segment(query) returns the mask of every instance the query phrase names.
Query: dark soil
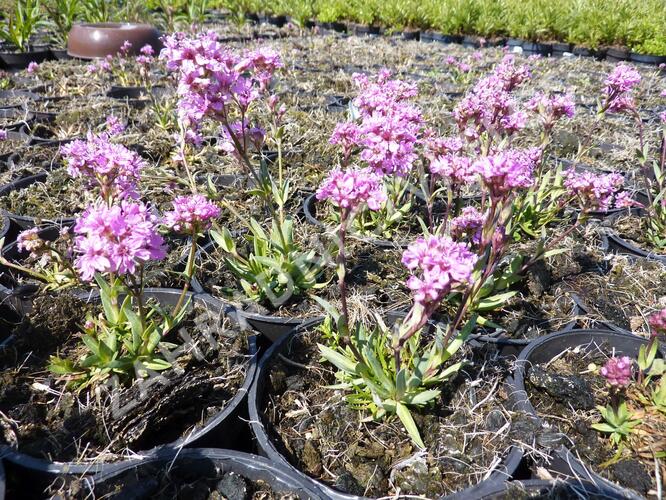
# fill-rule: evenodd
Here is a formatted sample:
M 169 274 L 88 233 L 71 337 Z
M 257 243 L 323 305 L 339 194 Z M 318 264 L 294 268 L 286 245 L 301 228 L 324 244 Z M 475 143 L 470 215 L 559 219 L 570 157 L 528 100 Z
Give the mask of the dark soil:
M 562 444 L 567 446 L 586 463 L 603 476 L 625 487 L 634 489 L 644 496 L 655 488 L 654 459 L 650 453 L 637 453 L 631 449 L 625 449 L 617 460 L 613 460 L 616 451 L 607 435 L 590 428 L 591 424 L 600 421 L 599 412 L 594 408 L 598 405 L 606 406 L 612 401 L 604 378 L 589 370 L 591 362 L 600 368 L 613 353 L 609 346 L 602 346 L 581 351 L 570 350 L 547 364 L 530 366 L 526 376 L 526 386 L 529 398 L 538 413 L 560 436 L 550 444 Z M 639 440 L 638 433 L 645 431 L 656 446 L 655 451 L 663 450 L 664 442 L 658 435 L 666 430 L 666 421 L 662 418 L 655 429 L 654 416 L 649 423 L 653 425 L 641 424 L 632 439 Z M 666 469 L 661 463 L 661 478 Z
M 78 333 L 85 311 L 100 306 L 91 306 L 67 294 L 36 297 L 33 311 L 15 330 L 17 339 L 10 349 L 0 353 L 0 362 L 2 382 L 0 386 L 0 422 L 3 431 L 0 441 L 30 455 L 58 461 L 89 460 L 115 461 L 129 450 L 144 450 L 185 436 L 193 429 L 221 410 L 234 395 L 244 380 L 248 349 L 246 335 L 228 329 L 228 320 L 224 320 L 228 336 L 222 333 L 222 325 L 217 317 L 204 320 L 215 329 L 217 346 L 203 341 L 201 328 L 193 323 L 199 312 L 206 312 L 198 305 L 182 325 L 198 345 L 200 356 L 194 349 L 187 349 L 178 358 L 174 368 L 161 373 L 162 377 L 149 379 L 129 386 L 121 385 L 111 393 L 101 385 L 99 391 L 74 393 L 65 390 L 63 382 L 47 370 L 49 355 L 74 358 L 82 354 L 82 346 Z M 183 341 L 180 328 L 164 338 L 180 346 Z
M 442 397 L 426 410 L 412 412 L 427 449 L 420 454 L 395 416 L 377 423 L 361 421 L 367 414 L 350 408 L 342 392 L 325 387 L 335 382 L 331 365 L 321 362 L 316 345 L 319 333 L 310 330 L 301 338 L 294 340 L 289 351 L 274 362 L 267 382 L 264 421 L 272 440 L 296 468 L 336 489 L 347 493 L 376 497 L 400 493 L 433 497 L 463 489 L 478 482 L 492 465 L 494 460 L 506 452 L 512 441 L 510 436 L 511 418 L 502 405 L 507 396 L 501 384 L 506 368 L 495 360 L 475 354 L 456 379 L 444 385 Z M 471 385 L 472 380 L 483 381 Z
M 105 484 L 98 486 L 95 490 L 96 497 L 113 498 L 124 498 L 130 493 L 135 500 L 170 500 L 174 499 L 191 500 L 289 500 L 298 499 L 297 495 L 275 493 L 269 484 L 261 480 L 252 481 L 235 472 L 226 472 L 212 461 L 196 461 L 196 467 L 183 467 L 178 463 L 159 466 L 152 464 L 143 466 L 137 471 L 131 471 L 121 475 Z M 85 498 L 85 493 L 79 492 L 74 498 Z

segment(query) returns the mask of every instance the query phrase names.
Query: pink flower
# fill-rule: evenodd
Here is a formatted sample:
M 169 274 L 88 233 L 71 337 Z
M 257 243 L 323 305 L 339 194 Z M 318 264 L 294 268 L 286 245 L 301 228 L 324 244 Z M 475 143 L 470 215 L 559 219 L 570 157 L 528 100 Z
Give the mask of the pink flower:
M 27 73 L 32 74 L 38 70 L 39 66 L 35 61 L 31 61 L 28 65 L 27 70 L 26 68 Z
M 473 244 L 478 245 L 481 241 L 482 229 L 486 219 L 486 215 L 482 213 L 476 208 L 472 206 L 463 208 L 461 215 L 450 220 L 450 231 L 451 235 L 455 240 L 459 240 L 466 236 Z
M 618 64 L 607 78 L 605 82 L 606 86 L 604 90 L 605 98 L 603 109 L 613 112 L 620 112 L 635 109 L 635 104 L 631 93 L 636 85 L 640 84 L 641 78 L 640 73 L 630 66 L 623 64 Z
M 631 383 L 632 375 L 632 359 L 626 355 L 622 357 L 615 357 L 609 358 L 604 366 L 600 369 L 600 373 L 607 381 L 611 386 L 622 387 L 626 387 Z
M 199 194 L 177 197 L 173 202 L 174 211 L 168 212 L 164 215 L 164 225 L 176 232 L 187 234 L 200 233 L 210 229 L 213 219 L 219 217 L 221 211 L 219 207 L 204 196 Z
M 344 158 L 348 158 L 353 148 L 358 145 L 361 133 L 358 125 L 352 122 L 343 122 L 337 124 L 328 142 L 333 145 L 340 145 L 343 149 Z
M 93 185 L 99 186 L 104 197 L 115 196 L 122 198 L 136 196 L 136 187 L 141 171 L 145 166 L 145 162 L 134 152 L 119 144 L 110 143 L 106 135 L 97 136 L 89 133 L 86 141 L 76 140 L 61 147 L 62 154 L 67 164 L 67 171 L 73 177 L 88 177 Z
M 659 113 L 660 121 L 665 124 L 666 124 L 666 111 Z
M 17 248 L 23 252 L 29 252 L 33 258 L 39 256 L 35 253 L 44 246 L 44 241 L 38 236 L 39 228 L 36 227 L 23 231 L 17 235 Z
M 118 205 L 108 206 L 102 202 L 91 206 L 77 219 L 74 229 L 76 235 L 75 242 L 75 251 L 78 255 L 75 265 L 84 281 L 90 281 L 96 273 L 114 273 L 120 275 L 133 274 L 138 266 L 151 260 L 162 260 L 166 254 L 163 240 L 157 231 L 157 218 L 151 214 L 146 206 L 138 202 L 123 201 Z
M 615 173 L 605 174 L 596 174 L 590 171 L 586 171 L 578 172 L 572 169 L 564 172 L 564 187 L 573 195 L 578 197 L 582 207 L 585 209 L 591 209 L 604 211 L 611 207 L 614 199 L 624 182 L 623 177 L 619 174 Z M 626 198 L 621 198 L 622 203 L 627 202 Z
M 606 91 L 609 94 L 614 92 L 619 93 L 629 92 L 633 90 L 635 86 L 639 84 L 641 80 L 641 77 L 639 72 L 630 66 L 625 64 L 618 64 L 612 71 L 605 81 Z
M 133 45 L 132 44 L 129 40 L 125 40 L 121 46 L 119 50 L 120 54 L 124 55 L 128 54 Z
M 8 133 L 6 130 L 2 129 L 0 129 L 0 141 L 9 139 L 8 138 Z
M 452 183 L 458 185 L 464 185 L 472 183 L 476 178 L 476 172 L 472 167 L 472 161 L 464 155 L 464 145 L 461 139 L 457 137 L 450 137 L 448 138 L 434 138 L 426 141 L 424 155 L 429 161 L 429 172 L 435 176 L 447 179 Z
M 108 115 L 106 119 L 106 125 L 107 131 L 110 136 L 115 136 L 120 134 L 124 132 L 126 127 L 115 115 Z
M 382 182 L 382 177 L 368 168 L 357 168 L 353 167 L 343 171 L 338 168 L 332 170 L 316 192 L 317 200 L 328 200 L 340 208 L 352 211 L 366 203 L 371 210 L 379 210 L 387 198 L 386 192 Z
M 472 283 L 472 273 L 478 257 L 470 251 L 465 244 L 455 242 L 447 236 L 430 236 L 426 238 L 419 238 L 414 242 L 403 252 L 402 263 L 411 271 L 420 270 L 420 276 L 414 274 L 407 280 L 407 285 L 413 292 L 415 302 L 424 306 L 437 304 L 453 290 Z
M 527 108 L 539 114 L 546 128 L 550 128 L 560 119 L 564 117 L 571 118 L 575 115 L 575 106 L 573 96 L 569 95 L 561 95 L 547 96 L 543 94 L 537 94 L 527 103 Z
M 660 333 L 666 333 L 666 308 L 653 314 L 649 317 L 648 322 L 650 326 L 653 331 L 653 335 Z
M 496 199 L 504 197 L 516 190 L 530 187 L 534 183 L 533 172 L 536 165 L 540 160 L 541 150 L 537 148 L 525 150 L 508 150 L 492 156 L 483 157 L 474 163 L 474 168 L 481 177 L 485 185 L 490 191 L 492 197 Z
M 154 55 L 154 51 L 153 47 L 149 44 L 145 44 L 140 50 L 140 53 L 145 56 L 152 56 Z
M 177 71 L 179 80 L 177 91 L 179 97 L 178 108 L 179 121 L 195 133 L 195 138 L 202 119 L 207 116 L 222 122 L 226 121 L 230 105 L 239 106 L 241 113 L 247 113 L 249 106 L 266 91 L 273 74 L 282 64 L 279 56 L 273 49 L 261 48 L 240 56 L 233 53 L 218 42 L 216 32 L 210 31 L 190 38 L 183 33 L 176 33 L 163 39 L 165 47 L 159 57 L 165 59 L 167 70 Z

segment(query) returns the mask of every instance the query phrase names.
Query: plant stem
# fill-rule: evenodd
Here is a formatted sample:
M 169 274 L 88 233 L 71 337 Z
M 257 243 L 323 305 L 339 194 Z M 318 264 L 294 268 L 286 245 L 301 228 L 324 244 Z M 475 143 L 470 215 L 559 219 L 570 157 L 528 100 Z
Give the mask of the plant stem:
M 180 311 L 190 286 L 192 277 L 194 270 L 194 266 L 196 257 L 198 234 L 195 227 L 192 232 L 191 239 L 191 244 L 185 271 L 186 281 L 172 314 L 175 318 Z

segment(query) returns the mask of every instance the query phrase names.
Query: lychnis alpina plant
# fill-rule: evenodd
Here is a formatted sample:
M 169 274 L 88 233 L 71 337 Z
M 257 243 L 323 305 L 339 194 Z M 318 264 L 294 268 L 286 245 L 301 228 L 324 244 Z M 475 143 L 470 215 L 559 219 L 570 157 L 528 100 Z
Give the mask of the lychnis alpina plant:
M 599 104 L 599 113 L 625 113 L 634 118 L 639 137 L 639 150 L 637 154 L 641 168 L 643 188 L 648 200 L 644 206 L 633 201 L 632 206 L 641 206 L 645 211 L 647 218 L 647 224 L 645 234 L 649 242 L 657 249 L 663 252 L 666 248 L 666 139 L 666 114 L 661 120 L 661 126 L 658 132 L 659 153 L 656 158 L 650 156 L 650 146 L 645 135 L 643 120 L 636 106 L 633 93 L 634 89 L 641 81 L 640 73 L 629 66 L 621 64 L 616 66 L 606 80 L 603 98 Z
M 270 226 L 266 231 L 255 217 L 247 220 L 238 214 L 232 205 L 225 203 L 225 207 L 248 227 L 249 250 L 236 245 L 229 229 L 215 226 L 210 235 L 225 254 L 226 265 L 236 277 L 247 297 L 258 302 L 268 302 L 277 307 L 311 289 L 321 286 L 319 280 L 323 271 L 323 264 L 314 251 L 304 251 L 294 237 L 294 221 L 285 214 L 285 207 L 291 195 L 290 181 L 284 175 L 283 155 L 284 117 L 287 110 L 275 95 L 270 95 L 269 85 L 276 70 L 282 67 L 280 56 L 271 48 L 262 48 L 237 55 L 217 42 L 217 33 L 211 32 L 191 37 L 178 33 L 167 38 L 161 55 L 170 71 L 178 71 L 178 122 L 179 126 L 177 162 L 182 165 L 192 186 L 196 189 L 195 179 L 188 159 L 190 147 L 202 143 L 201 131 L 206 119 L 219 126 L 218 149 L 233 158 L 242 173 L 249 177 L 253 185 L 249 193 L 259 197 L 270 215 Z M 262 152 L 267 143 L 277 148 L 276 172 L 272 171 Z M 258 124 L 254 116 L 269 115 L 271 119 L 268 130 Z
M 338 237 L 340 248 L 338 255 L 338 275 L 340 298 L 340 311 L 321 301 L 330 314 L 322 327 L 330 345 L 319 344 L 323 357 L 339 369 L 336 375 L 341 384 L 335 387 L 349 391 L 348 400 L 352 407 L 370 411 L 373 419 L 380 419 L 389 414 L 396 414 L 415 443 L 423 449 L 424 445 L 410 410 L 428 405 L 440 394 L 439 385 L 456 374 L 463 363 L 448 363 L 460 347 L 474 324 L 474 316 L 459 333 L 458 328 L 463 321 L 463 313 L 458 313 L 445 332 L 438 329 L 435 340 L 427 341 L 421 336 L 421 331 L 444 298 L 452 292 L 465 294 L 473 282 L 472 276 L 477 258 L 463 243 L 457 243 L 446 236 L 433 236 L 417 240 L 403 253 L 403 264 L 414 273 L 406 283 L 414 295 L 414 303 L 403 322 L 391 329 L 377 316 L 375 326 L 367 327 L 360 323 L 351 324 L 347 303 L 345 242 L 347 231 L 355 216 L 364 209 L 378 210 L 387 198 L 380 175 L 369 168 L 359 169 L 352 167 L 344 171 L 334 169 L 324 181 L 317 192 L 318 199 L 330 201 L 339 211 Z
M 619 461 L 626 449 L 628 455 L 634 456 L 644 449 L 650 449 L 658 459 L 666 456 L 661 439 L 666 428 L 666 363 L 658 356 L 659 346 L 657 335 L 666 333 L 666 309 L 652 315 L 649 320 L 652 333 L 647 345 L 642 346 L 636 361 L 628 356 L 610 357 L 598 373 L 607 381 L 610 399 L 609 405 L 596 407 L 602 418 L 601 422 L 591 425 L 595 430 L 608 434 L 617 451 L 611 462 Z M 656 446 L 649 441 L 656 437 Z
M 171 365 L 159 352 L 165 345 L 163 337 L 184 318 L 186 293 L 193 273 L 197 242 L 220 212 L 218 207 L 201 195 L 175 198 L 173 212 L 167 212 L 162 222 L 145 204 L 138 200 L 138 184 L 143 163 L 135 153 L 109 142 L 107 136 L 90 136 L 87 141 L 75 141 L 62 148 L 69 173 L 74 177 L 84 177 L 99 197 L 77 218 L 72 234 L 64 228 L 55 242 L 43 241 L 35 228 L 18 235 L 18 249 L 30 253 L 29 260 L 37 269 L 4 261 L 5 265 L 9 265 L 45 282 L 45 290 L 52 290 L 94 282 L 98 286 L 103 313 L 96 315 L 89 314 L 82 327 L 83 355 L 76 359 L 52 357 L 50 367 L 53 372 L 64 376 L 69 386 L 81 388 L 97 384 L 114 375 L 124 382 L 147 376 L 149 371 L 167 370 Z M 162 260 L 166 254 L 165 242 L 159 232 L 161 223 L 174 233 L 190 236 L 191 249 L 185 272 L 186 283 L 179 299 L 172 311 L 167 311 L 155 304 L 147 304 L 144 297 L 144 269 L 149 262 Z

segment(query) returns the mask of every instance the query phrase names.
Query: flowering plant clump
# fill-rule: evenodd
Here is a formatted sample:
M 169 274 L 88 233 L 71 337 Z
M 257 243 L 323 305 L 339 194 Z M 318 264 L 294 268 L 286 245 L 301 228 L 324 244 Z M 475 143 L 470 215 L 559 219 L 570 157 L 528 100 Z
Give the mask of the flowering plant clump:
M 120 120 L 117 116 L 113 115 L 108 115 L 105 121 L 106 129 L 107 133 L 111 136 L 116 136 L 121 134 L 125 131 L 126 127 Z
M 610 389 L 611 403 L 605 406 L 597 406 L 603 421 L 591 425 L 594 429 L 610 435 L 611 442 L 619 449 L 614 459 L 619 459 L 627 447 L 627 454 L 633 456 L 641 449 L 652 448 L 655 444 L 650 440 L 654 434 L 663 435 L 662 429 L 666 428 L 666 363 L 658 356 L 659 344 L 654 333 L 645 345 L 641 346 L 638 356 L 635 360 L 628 356 L 610 357 L 598 373 L 605 379 Z M 648 322 L 655 332 L 661 332 L 666 316 L 666 309 L 649 316 Z
M 450 232 L 452 237 L 456 240 L 461 240 L 464 236 L 470 242 L 475 245 L 481 244 L 482 229 L 485 223 L 486 218 L 485 214 L 481 213 L 476 207 L 471 206 L 463 208 L 461 215 L 450 220 Z
M 544 131 L 545 135 L 549 134 L 552 129 L 561 118 L 573 118 L 575 114 L 575 104 L 572 95 L 550 95 L 538 94 L 531 99 L 527 104 L 527 108 L 539 115 Z
M 95 135 L 89 133 L 86 141 L 76 140 L 62 146 L 61 151 L 67 165 L 67 171 L 73 178 L 82 177 L 88 179 L 91 185 L 99 188 L 102 198 L 108 201 L 117 198 L 134 198 L 138 197 L 137 184 L 141 170 L 145 167 L 145 163 L 138 154 L 128 149 L 123 145 L 111 143 L 107 135 Z

